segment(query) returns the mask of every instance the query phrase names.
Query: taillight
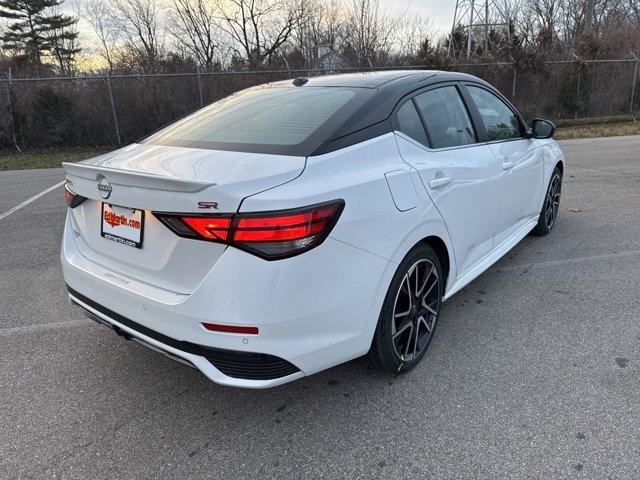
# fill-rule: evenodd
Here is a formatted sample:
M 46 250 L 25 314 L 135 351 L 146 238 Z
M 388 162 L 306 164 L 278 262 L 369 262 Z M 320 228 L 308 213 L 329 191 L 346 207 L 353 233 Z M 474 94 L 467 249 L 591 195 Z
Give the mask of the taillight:
M 179 236 L 228 244 L 268 260 L 280 259 L 293 256 L 309 250 L 321 244 L 329 234 L 339 217 L 344 206 L 344 201 L 338 200 L 292 210 L 252 213 L 241 213 L 230 215 L 206 215 L 153 213 L 158 219 Z
M 231 217 L 181 217 L 181 220 L 194 230 L 198 235 L 208 240 L 218 241 L 223 241 L 227 240 L 231 221 Z
M 84 202 L 87 198 L 76 194 L 70 190 L 69 186 L 65 182 L 64 189 L 64 194 L 65 200 L 69 208 L 74 208 Z

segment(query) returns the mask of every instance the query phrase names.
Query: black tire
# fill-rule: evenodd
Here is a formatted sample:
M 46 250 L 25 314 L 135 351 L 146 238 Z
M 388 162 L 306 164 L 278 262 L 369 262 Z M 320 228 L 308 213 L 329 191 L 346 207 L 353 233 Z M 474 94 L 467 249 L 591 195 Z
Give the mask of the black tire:
M 559 168 L 557 166 L 552 173 L 547 190 L 539 218 L 538 223 L 531 232 L 533 235 L 542 236 L 549 234 L 555 225 L 559 209 L 562 185 L 562 174 Z
M 385 371 L 396 374 L 404 373 L 415 367 L 423 357 L 427 350 L 435 332 L 441 308 L 444 280 L 441 266 L 438 256 L 432 248 L 424 244 L 420 244 L 412 249 L 401 262 L 391 282 L 383 304 L 369 354 L 369 357 L 375 366 Z M 409 283 L 416 286 L 410 294 Z

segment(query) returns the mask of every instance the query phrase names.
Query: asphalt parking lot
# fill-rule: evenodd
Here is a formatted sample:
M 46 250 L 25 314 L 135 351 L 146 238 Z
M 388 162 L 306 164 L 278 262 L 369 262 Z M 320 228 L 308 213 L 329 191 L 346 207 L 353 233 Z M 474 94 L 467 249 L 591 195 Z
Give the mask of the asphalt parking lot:
M 640 136 L 562 142 L 568 163 L 559 218 L 553 234 L 542 238 L 530 237 L 446 304 L 437 334 L 421 366 L 399 379 L 375 372 L 363 358 L 275 389 L 259 392 L 215 386 L 198 372 L 124 340 L 92 322 L 68 305 L 58 258 L 65 207 L 60 187 L 0 220 L 0 478 L 333 478 L 640 478 Z M 0 214 L 64 179 L 59 169 L 0 173 Z

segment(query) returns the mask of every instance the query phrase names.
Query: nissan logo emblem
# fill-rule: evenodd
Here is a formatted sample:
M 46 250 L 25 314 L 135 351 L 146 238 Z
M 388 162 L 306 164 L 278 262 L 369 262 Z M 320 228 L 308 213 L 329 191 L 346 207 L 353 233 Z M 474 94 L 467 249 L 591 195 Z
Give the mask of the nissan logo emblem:
M 112 187 L 110 183 L 104 175 L 98 175 L 97 180 L 97 188 L 101 197 L 104 199 L 108 199 L 112 191 Z

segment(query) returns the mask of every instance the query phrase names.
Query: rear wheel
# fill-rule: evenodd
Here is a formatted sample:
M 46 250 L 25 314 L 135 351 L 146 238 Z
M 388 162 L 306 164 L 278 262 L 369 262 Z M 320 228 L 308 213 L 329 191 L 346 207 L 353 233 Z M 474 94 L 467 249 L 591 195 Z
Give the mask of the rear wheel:
M 562 184 L 562 172 L 556 167 L 553 172 L 550 180 L 541 212 L 539 218 L 538 223 L 532 231 L 532 234 L 540 236 L 546 235 L 550 233 L 556 221 L 559 208 Z
M 396 373 L 404 373 L 417 365 L 426 352 L 433 336 L 438 321 L 443 293 L 443 276 L 439 258 L 433 249 L 426 245 L 419 245 L 409 252 L 396 271 L 384 301 L 369 355 L 374 364 L 385 371 Z

